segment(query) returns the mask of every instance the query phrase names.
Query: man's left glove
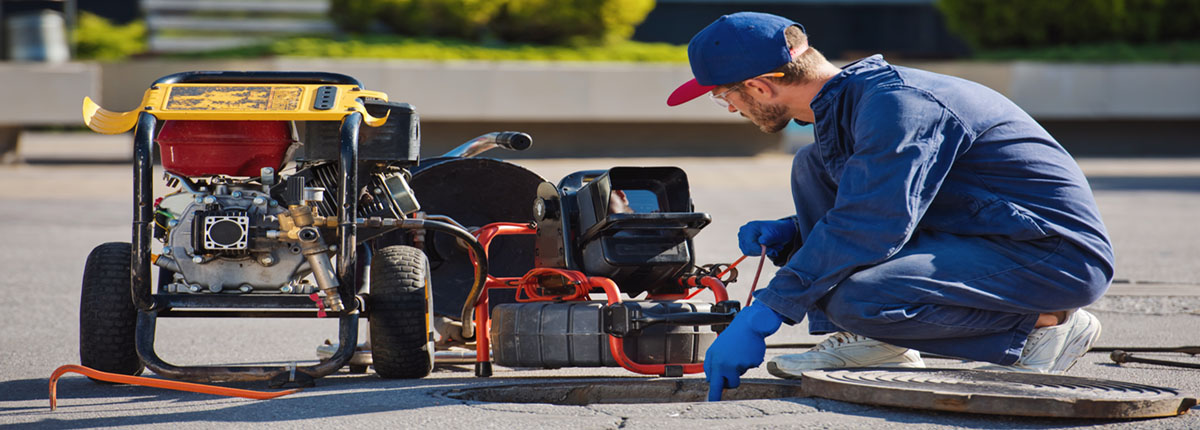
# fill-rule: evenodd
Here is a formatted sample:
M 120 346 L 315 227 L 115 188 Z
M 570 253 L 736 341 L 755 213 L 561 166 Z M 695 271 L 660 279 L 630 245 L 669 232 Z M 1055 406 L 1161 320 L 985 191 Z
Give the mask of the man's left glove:
M 759 256 L 762 252 L 762 247 L 766 248 L 767 257 L 774 261 L 792 247 L 797 235 L 797 226 L 791 217 L 778 220 L 762 220 L 749 222 L 740 228 L 738 234 L 738 240 L 739 248 L 744 255 L 751 256 Z
M 765 338 L 777 331 L 783 321 L 781 316 L 765 305 L 757 303 L 740 311 L 729 325 L 707 349 L 704 362 L 706 378 L 710 386 L 708 401 L 720 401 L 723 388 L 737 388 L 740 384 L 740 376 L 749 369 L 759 366 L 765 357 Z

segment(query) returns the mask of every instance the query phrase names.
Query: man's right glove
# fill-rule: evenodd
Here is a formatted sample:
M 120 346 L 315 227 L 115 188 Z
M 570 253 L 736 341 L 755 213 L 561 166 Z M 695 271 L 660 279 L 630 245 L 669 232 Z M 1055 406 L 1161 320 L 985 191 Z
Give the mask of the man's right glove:
M 758 256 L 762 252 L 761 247 L 766 246 L 767 257 L 774 261 L 787 246 L 794 241 L 798 231 L 791 217 L 779 220 L 769 220 L 751 221 L 740 228 L 738 235 L 738 244 L 743 255 Z
M 740 384 L 740 376 L 749 369 L 759 366 L 765 357 L 765 338 L 777 331 L 783 321 L 781 316 L 765 305 L 757 303 L 740 311 L 729 325 L 707 349 L 704 361 L 704 368 L 707 380 L 710 386 L 708 401 L 720 401 L 723 388 L 737 388 Z

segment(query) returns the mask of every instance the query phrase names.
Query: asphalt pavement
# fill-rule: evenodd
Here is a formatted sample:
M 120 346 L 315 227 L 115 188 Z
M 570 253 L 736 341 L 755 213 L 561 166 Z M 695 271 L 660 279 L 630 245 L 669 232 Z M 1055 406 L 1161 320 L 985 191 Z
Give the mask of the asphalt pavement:
M 1142 420 L 1090 420 L 1033 418 L 1014 410 L 1012 416 L 990 416 L 873 406 L 809 397 L 703 402 L 630 403 L 619 401 L 578 405 L 461 400 L 451 394 L 465 389 L 515 383 L 542 385 L 567 381 L 593 385 L 616 381 L 659 381 L 614 368 L 516 369 L 498 367 L 492 378 L 475 378 L 469 365 L 440 364 L 431 376 L 417 380 L 391 380 L 343 371 L 317 381 L 316 387 L 272 400 L 258 401 L 133 386 L 99 385 L 77 375 L 64 376 L 58 383 L 58 411 L 50 412 L 47 389 L 49 374 L 60 365 L 78 363 L 79 291 L 84 259 L 93 247 L 104 242 L 130 240 L 131 182 L 126 140 L 83 134 L 33 135 L 21 148 L 28 164 L 0 167 L 0 326 L 0 427 L 57 428 L 523 428 L 774 428 L 979 429 L 1040 428 L 1167 429 L 1200 428 L 1200 408 L 1178 417 Z M 1088 308 L 1105 324 L 1097 348 L 1200 346 L 1200 226 L 1200 159 L 1084 159 L 1079 160 L 1090 180 L 1118 254 L 1117 282 L 1106 296 Z M 733 262 L 738 256 L 734 233 L 748 220 L 777 218 L 792 211 L 786 154 L 739 158 L 692 158 L 530 159 L 517 162 L 553 182 L 573 171 L 619 166 L 679 166 L 687 172 L 696 209 L 712 214 L 713 222 L 695 240 L 698 263 Z M 309 320 L 210 319 L 162 319 L 155 345 L 163 359 L 178 364 L 313 363 L 315 346 L 336 335 L 336 322 Z M 1067 375 L 1170 387 L 1189 397 L 1200 397 L 1200 370 L 1141 364 L 1115 365 L 1104 351 L 1087 354 Z M 768 356 L 803 351 L 780 346 L 818 341 L 800 324 L 770 337 Z M 746 260 L 741 281 L 730 288 L 731 297 L 743 300 L 749 289 L 753 259 Z M 969 368 L 982 364 L 929 358 L 931 367 Z M 747 382 L 778 382 L 761 367 L 746 374 Z M 1152 357 L 1200 363 L 1200 359 L 1182 354 L 1144 354 Z M 264 390 L 263 383 L 241 383 L 228 386 Z M 774 270 L 768 264 L 761 285 Z

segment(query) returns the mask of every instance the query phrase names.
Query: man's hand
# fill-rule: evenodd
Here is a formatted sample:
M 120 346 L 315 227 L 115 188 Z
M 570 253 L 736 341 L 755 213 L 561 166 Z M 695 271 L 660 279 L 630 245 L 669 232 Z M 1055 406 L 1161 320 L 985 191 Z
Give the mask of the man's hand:
M 797 229 L 794 222 L 789 218 L 779 220 L 771 220 L 751 221 L 740 228 L 738 235 L 738 244 L 743 255 L 758 256 L 762 251 L 762 246 L 766 247 L 768 257 L 774 260 L 785 247 L 794 240 L 797 233 Z
M 765 357 L 765 338 L 776 331 L 782 325 L 782 317 L 765 305 L 755 304 L 740 311 L 731 323 L 718 337 L 706 351 L 704 368 L 710 388 L 708 401 L 720 401 L 723 388 L 737 388 L 740 384 L 740 376 L 749 369 L 760 365 Z

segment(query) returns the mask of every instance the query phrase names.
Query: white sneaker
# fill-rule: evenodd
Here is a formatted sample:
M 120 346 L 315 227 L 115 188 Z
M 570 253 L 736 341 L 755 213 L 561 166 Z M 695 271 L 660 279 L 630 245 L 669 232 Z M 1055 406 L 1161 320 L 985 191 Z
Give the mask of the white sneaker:
M 1035 329 L 1028 337 L 1019 359 L 1012 366 L 986 366 L 979 369 L 992 370 L 1004 370 L 1059 374 L 1063 373 L 1074 365 L 1076 361 L 1088 351 L 1101 333 L 1101 324 L 1097 317 L 1087 311 L 1080 309 L 1073 312 L 1064 322 L 1059 325 Z
M 767 370 L 774 376 L 787 379 L 798 379 L 804 371 L 824 368 L 881 367 L 897 367 L 920 368 L 926 367 L 918 351 L 887 344 L 879 341 L 847 332 L 837 332 L 830 336 L 807 352 L 777 356 L 767 363 Z

